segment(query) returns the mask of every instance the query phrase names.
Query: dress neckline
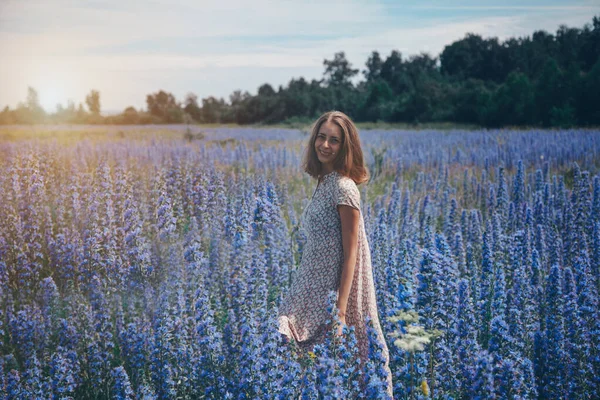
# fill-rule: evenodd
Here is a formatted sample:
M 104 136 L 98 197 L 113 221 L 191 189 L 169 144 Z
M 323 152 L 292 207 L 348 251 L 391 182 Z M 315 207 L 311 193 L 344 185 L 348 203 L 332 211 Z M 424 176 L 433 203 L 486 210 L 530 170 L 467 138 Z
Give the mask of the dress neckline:
M 317 181 L 317 185 L 315 189 L 311 198 L 311 203 L 314 198 L 320 186 L 325 180 L 331 176 L 332 176 L 338 172 L 334 170 L 334 171 L 328 173 L 322 176 L 318 177 Z
M 318 182 L 319 183 L 323 182 L 326 178 L 333 175 L 337 173 L 337 171 L 335 170 L 332 171 L 324 175 L 320 176 L 319 175 Z

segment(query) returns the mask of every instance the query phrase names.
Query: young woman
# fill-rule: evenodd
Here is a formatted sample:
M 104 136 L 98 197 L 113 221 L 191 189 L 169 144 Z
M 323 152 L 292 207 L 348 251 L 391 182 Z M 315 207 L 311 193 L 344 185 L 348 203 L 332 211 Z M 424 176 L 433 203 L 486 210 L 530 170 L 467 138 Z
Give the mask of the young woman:
M 301 349 L 310 350 L 315 344 L 323 342 L 329 327 L 326 322 L 330 317 L 327 311 L 327 296 L 332 290 L 337 292 L 337 311 L 342 323 L 354 327 L 362 366 L 368 359 L 368 342 L 365 318 L 370 315 L 376 329 L 379 341 L 384 345 L 385 367 L 388 372 L 388 394 L 392 397 L 392 384 L 388 349 L 379 322 L 369 248 L 360 206 L 360 193 L 356 185 L 368 180 L 368 173 L 363 162 L 363 155 L 356 126 L 343 112 L 332 111 L 324 114 L 314 123 L 304 161 L 304 170 L 311 176 L 318 179 L 317 187 L 301 218 L 302 225 L 307 234 L 307 242 L 304 248 L 301 262 L 288 293 L 279 307 L 279 331 L 289 340 L 295 340 Z

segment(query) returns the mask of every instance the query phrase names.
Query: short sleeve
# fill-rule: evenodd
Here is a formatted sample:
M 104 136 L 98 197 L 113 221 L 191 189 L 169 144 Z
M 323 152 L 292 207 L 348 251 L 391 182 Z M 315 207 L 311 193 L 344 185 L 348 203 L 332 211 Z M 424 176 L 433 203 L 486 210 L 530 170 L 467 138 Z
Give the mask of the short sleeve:
M 352 179 L 340 179 L 338 182 L 337 190 L 336 205 L 347 205 L 355 208 L 360 211 L 360 193 L 355 183 Z

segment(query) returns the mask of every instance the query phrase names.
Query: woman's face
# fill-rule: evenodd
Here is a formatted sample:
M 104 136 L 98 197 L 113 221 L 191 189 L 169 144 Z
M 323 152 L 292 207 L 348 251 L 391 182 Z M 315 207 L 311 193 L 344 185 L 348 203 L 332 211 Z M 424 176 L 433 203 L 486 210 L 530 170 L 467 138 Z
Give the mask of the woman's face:
M 315 142 L 315 149 L 318 159 L 323 165 L 324 170 L 330 173 L 333 169 L 333 162 L 341 149 L 342 133 L 341 128 L 333 122 L 325 121 L 320 127 Z

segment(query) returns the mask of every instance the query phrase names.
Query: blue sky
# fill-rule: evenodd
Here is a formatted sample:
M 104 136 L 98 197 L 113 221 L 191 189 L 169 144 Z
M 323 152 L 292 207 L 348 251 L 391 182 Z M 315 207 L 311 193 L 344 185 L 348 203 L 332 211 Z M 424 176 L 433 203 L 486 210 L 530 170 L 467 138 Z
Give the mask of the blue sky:
M 38 90 L 42 105 L 48 111 L 55 111 L 57 103 L 82 102 L 92 88 L 100 91 L 103 111 L 122 111 L 126 106 L 145 107 L 146 95 L 162 89 L 171 92 L 182 102 L 188 92 L 194 92 L 200 99 L 211 95 L 228 99 L 232 92 L 239 89 L 255 95 L 260 84 L 269 83 L 275 88 L 288 83 L 291 78 L 321 79 L 323 71 L 323 59 L 333 59 L 335 52 L 343 51 L 355 68 L 363 69 L 367 57 L 376 49 L 384 58 L 395 48 L 405 56 L 425 52 L 437 56 L 445 46 L 470 32 L 501 38 L 530 35 L 533 31 L 542 29 L 554 33 L 560 24 L 579 28 L 600 13 L 600 0 L 566 1 L 394 1 L 388 0 L 372 1 L 210 0 L 117 0 L 0 0 L 0 107 L 8 105 L 12 108 L 26 99 L 28 85 Z

